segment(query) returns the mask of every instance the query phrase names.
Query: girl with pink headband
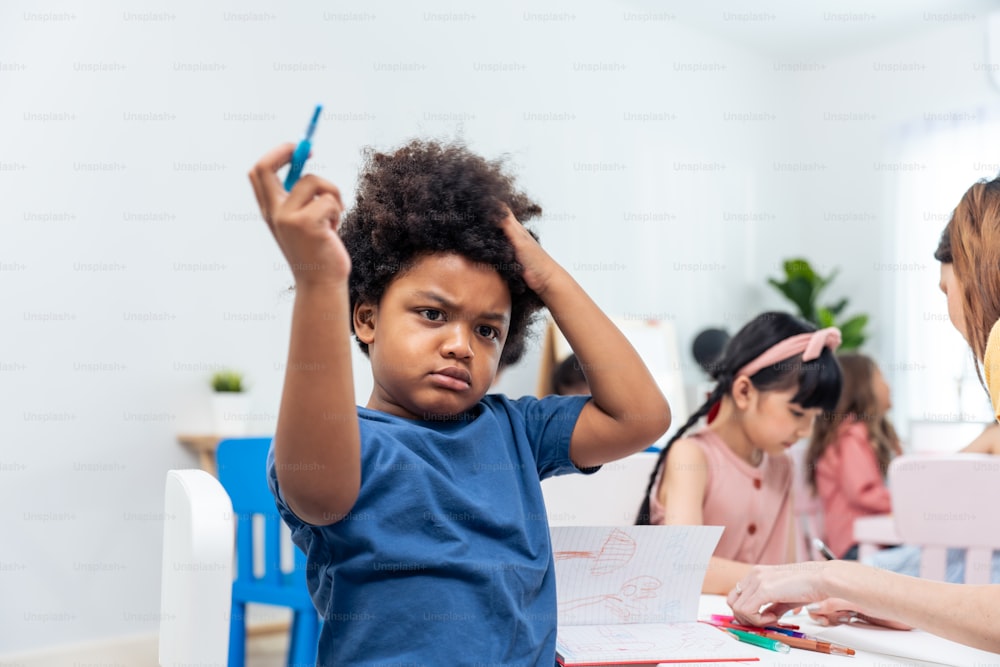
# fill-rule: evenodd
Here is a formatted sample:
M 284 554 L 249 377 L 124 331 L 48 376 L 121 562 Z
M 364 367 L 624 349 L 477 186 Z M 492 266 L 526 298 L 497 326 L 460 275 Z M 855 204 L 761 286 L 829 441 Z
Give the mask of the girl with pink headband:
M 765 312 L 748 323 L 730 340 L 720 359 L 712 365 L 716 386 L 708 398 L 663 448 L 653 472 L 636 524 L 721 525 L 725 528 L 703 582 L 704 593 L 724 594 L 756 564 L 777 564 L 793 561 L 796 553 L 792 509 L 792 463 L 784 450 L 811 433 L 814 420 L 821 412 L 835 409 L 841 390 L 841 371 L 833 351 L 840 345 L 840 333 L 836 328 L 818 329 L 786 313 Z M 706 415 L 708 426 L 685 438 L 685 433 Z

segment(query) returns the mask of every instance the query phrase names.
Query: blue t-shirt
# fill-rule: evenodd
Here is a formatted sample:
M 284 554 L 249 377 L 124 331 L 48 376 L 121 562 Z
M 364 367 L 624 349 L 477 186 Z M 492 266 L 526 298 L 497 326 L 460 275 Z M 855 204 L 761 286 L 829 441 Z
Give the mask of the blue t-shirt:
M 414 421 L 359 407 L 362 477 L 359 496 L 348 516 L 331 526 L 306 525 L 291 512 L 278 490 L 272 449 L 268 458 L 268 478 L 281 515 L 291 529 L 293 541 L 308 555 L 307 582 L 312 598 L 324 619 L 317 665 L 423 665 L 429 667 L 466 664 L 552 667 L 555 658 L 556 598 L 552 551 L 540 479 L 578 470 L 569 459 L 570 437 L 587 396 L 509 399 L 501 395 L 488 395 L 478 404 L 476 417 L 458 421 Z

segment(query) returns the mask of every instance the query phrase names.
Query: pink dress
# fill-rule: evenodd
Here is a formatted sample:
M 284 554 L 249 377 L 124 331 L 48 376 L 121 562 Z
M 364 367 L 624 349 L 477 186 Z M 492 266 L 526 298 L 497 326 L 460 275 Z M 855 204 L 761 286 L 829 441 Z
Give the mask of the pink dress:
M 849 421 L 839 426 L 835 439 L 827 448 L 816 467 L 816 479 L 817 491 L 822 501 L 825 538 L 834 554 L 840 557 L 855 543 L 853 533 L 854 519 L 875 514 L 885 514 L 891 511 L 890 495 L 885 483 L 874 451 L 869 439 L 869 430 L 863 422 Z
M 739 457 L 711 429 L 704 429 L 689 437 L 697 442 L 706 458 L 707 472 L 706 486 L 702 509 L 702 524 L 724 526 L 724 531 L 713 555 L 726 559 L 753 564 L 778 564 L 788 562 L 792 474 L 791 461 L 787 455 L 771 456 L 765 454 L 759 467 L 754 467 Z M 665 516 L 664 508 L 657 498 L 663 471 L 661 466 L 650 497 L 650 524 L 661 525 Z

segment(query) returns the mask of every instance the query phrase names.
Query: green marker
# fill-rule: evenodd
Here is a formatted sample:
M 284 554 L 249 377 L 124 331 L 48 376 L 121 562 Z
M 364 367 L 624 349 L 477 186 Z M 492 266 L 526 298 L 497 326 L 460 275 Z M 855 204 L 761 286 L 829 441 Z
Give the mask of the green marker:
M 781 653 L 790 653 L 790 646 L 778 640 L 759 635 L 730 628 L 725 629 L 740 641 Z

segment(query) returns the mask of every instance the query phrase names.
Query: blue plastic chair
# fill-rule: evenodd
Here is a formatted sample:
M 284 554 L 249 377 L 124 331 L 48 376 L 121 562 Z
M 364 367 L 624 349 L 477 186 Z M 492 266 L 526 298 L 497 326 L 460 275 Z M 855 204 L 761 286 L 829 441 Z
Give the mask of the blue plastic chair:
M 246 641 L 246 603 L 255 603 L 289 607 L 293 612 L 287 666 L 292 667 L 315 666 L 319 635 L 320 619 L 308 593 L 306 582 L 306 558 L 298 548 L 294 548 L 294 567 L 289 573 L 281 570 L 282 522 L 266 480 L 266 458 L 272 438 L 235 438 L 221 441 L 217 449 L 218 478 L 231 499 L 236 519 L 236 576 L 233 583 L 228 666 L 243 667 L 245 663 Z M 254 572 L 253 515 L 263 516 L 263 573 L 258 577 Z

